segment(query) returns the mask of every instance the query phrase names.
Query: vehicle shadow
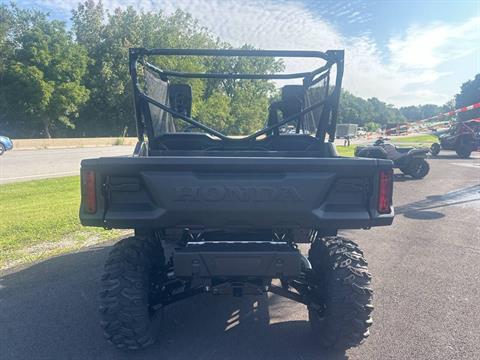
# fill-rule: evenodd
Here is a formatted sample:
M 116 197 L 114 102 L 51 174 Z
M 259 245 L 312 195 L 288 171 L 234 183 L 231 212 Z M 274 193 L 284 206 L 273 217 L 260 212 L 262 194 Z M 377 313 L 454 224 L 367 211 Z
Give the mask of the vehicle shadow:
M 431 210 L 457 205 L 464 205 L 468 204 L 473 205 L 480 206 L 480 185 L 476 185 L 466 188 L 450 192 L 446 194 L 428 196 L 422 200 L 401 206 L 395 208 L 395 215 L 402 215 L 408 218 L 419 220 L 433 220 L 443 218 L 445 214 Z
M 452 154 L 441 154 L 441 153 L 435 156 L 430 156 L 429 159 L 442 160 L 471 160 L 469 159 L 463 159 L 454 153 Z
M 437 155 L 435 156 L 429 156 L 428 160 L 451 160 L 466 161 L 479 160 L 477 159 L 479 158 L 474 155 L 479 153 L 477 152 L 472 152 L 472 153 L 471 157 L 464 159 L 466 158 L 461 158 L 457 155 L 455 151 L 444 150 Z
M 414 180 L 411 176 L 406 175 L 402 173 L 394 173 L 394 174 L 393 178 L 394 182 L 403 182 L 407 181 Z
M 394 182 L 402 182 L 411 181 L 415 181 L 424 180 L 422 179 L 416 179 L 409 175 L 406 175 L 402 173 L 394 173 L 394 174 L 393 178 Z
M 417 210 L 413 210 L 411 211 L 407 211 L 402 214 L 407 218 L 418 220 L 434 220 L 439 219 L 445 217 L 445 214 L 439 212 L 433 211 L 424 210 L 422 211 Z
M 118 350 L 104 340 L 99 324 L 97 294 L 103 265 L 110 246 L 88 248 L 81 252 L 55 257 L 10 274 L 0 275 L 0 345 L 3 360 L 36 358 L 63 359 L 226 359 L 346 359 L 345 352 L 329 352 L 320 349 L 312 338 L 308 322 L 299 317 L 304 306 L 276 296 L 245 297 L 241 298 L 219 297 L 203 294 L 171 305 L 156 315 L 155 324 L 158 329 L 158 342 L 149 348 L 138 352 L 126 352 Z

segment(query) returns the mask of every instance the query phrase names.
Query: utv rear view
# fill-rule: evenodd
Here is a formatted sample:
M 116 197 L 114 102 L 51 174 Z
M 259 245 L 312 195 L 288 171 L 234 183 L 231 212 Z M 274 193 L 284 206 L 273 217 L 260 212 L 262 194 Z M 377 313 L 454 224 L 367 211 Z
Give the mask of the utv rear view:
M 203 293 L 234 296 L 275 294 L 306 305 L 313 335 L 321 346 L 345 349 L 357 345 L 368 336 L 371 323 L 372 301 L 371 279 L 363 253 L 355 243 L 336 234 L 341 229 L 364 229 L 391 224 L 393 219 L 392 194 L 392 161 L 377 159 L 345 158 L 338 156 L 333 144 L 344 63 L 344 52 L 233 50 L 152 49 L 136 48 L 130 50 L 130 70 L 132 78 L 138 141 L 133 156 L 92 159 L 81 161 L 82 197 L 80 216 L 83 225 L 110 228 L 134 229 L 135 235 L 116 243 L 108 257 L 102 278 L 101 303 L 101 325 L 108 340 L 120 348 L 137 349 L 146 347 L 156 339 L 151 319 L 156 311 L 174 302 Z M 192 81 L 253 81 L 301 79 L 301 84 L 283 86 L 276 101 L 271 102 L 264 127 L 249 135 L 231 137 L 192 118 Z M 155 59 L 172 56 L 181 57 L 236 59 L 247 57 L 313 58 L 323 62 L 321 66 L 309 72 L 282 74 L 239 73 L 232 70 L 225 73 L 193 73 L 161 69 Z

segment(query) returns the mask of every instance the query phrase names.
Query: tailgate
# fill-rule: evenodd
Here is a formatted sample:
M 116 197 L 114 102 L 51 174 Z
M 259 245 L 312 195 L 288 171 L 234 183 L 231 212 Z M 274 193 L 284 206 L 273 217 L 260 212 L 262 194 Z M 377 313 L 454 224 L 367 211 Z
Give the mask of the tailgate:
M 391 224 L 393 217 L 393 208 L 390 214 L 380 214 L 376 211 L 379 176 L 379 171 L 392 169 L 392 163 L 388 160 L 341 158 L 253 158 L 231 157 L 119 157 L 82 160 L 82 175 L 93 170 L 96 189 L 96 205 L 94 213 L 88 213 L 84 191 L 80 215 L 82 224 L 115 228 L 165 228 L 169 227 L 196 228 L 329 228 L 335 229 L 358 228 Z

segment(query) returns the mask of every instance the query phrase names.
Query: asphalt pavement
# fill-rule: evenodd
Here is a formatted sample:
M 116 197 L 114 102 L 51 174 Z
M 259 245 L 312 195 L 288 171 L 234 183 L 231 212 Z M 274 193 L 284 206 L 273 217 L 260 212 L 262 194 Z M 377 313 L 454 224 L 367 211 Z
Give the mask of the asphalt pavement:
M 364 250 L 373 276 L 374 300 L 374 322 L 369 339 L 361 346 L 342 353 L 321 351 L 311 339 L 305 307 L 274 295 L 238 298 L 202 295 L 168 306 L 157 318 L 159 341 L 149 349 L 138 352 L 124 352 L 117 350 L 103 340 L 99 325 L 97 292 L 103 265 L 111 244 L 53 258 L 0 276 L 0 356 L 1 360 L 18 359 L 238 359 L 432 359 L 480 359 L 480 353 L 480 159 L 461 160 L 445 150 L 439 158 L 430 160 L 431 172 L 424 180 L 414 180 L 397 174 L 394 193 L 396 216 L 393 227 L 350 231 L 343 233 L 358 242 Z
M 73 175 L 78 175 L 80 167 L 80 160 L 89 158 L 128 155 L 133 153 L 133 146 L 109 146 L 107 147 L 76 148 L 62 149 L 17 150 L 7 151 L 4 155 L 0 156 L 0 184 L 5 183 Z

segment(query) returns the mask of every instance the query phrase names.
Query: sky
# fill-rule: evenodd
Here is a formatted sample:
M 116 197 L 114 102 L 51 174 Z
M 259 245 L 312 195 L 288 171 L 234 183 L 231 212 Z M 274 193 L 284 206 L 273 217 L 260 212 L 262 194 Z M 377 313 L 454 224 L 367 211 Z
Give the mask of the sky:
M 130 5 L 148 11 L 161 9 L 168 14 L 173 12 L 178 8 L 189 12 L 215 35 L 235 46 L 248 43 L 258 48 L 267 49 L 312 50 L 345 49 L 345 64 L 344 87 L 354 94 L 365 98 L 374 97 L 396 106 L 416 105 L 430 103 L 441 105 L 453 98 L 459 92 L 461 84 L 480 73 L 480 0 L 426 0 L 422 1 L 406 0 L 353 0 L 349 1 L 291 0 L 103 0 L 104 6 L 109 10 Z M 76 7 L 78 0 L 17 0 L 17 4 L 22 7 L 48 11 L 53 18 L 69 21 L 72 8 Z M 286 63 L 287 71 L 307 70 L 312 64 L 307 60 L 293 61 L 289 59 Z

